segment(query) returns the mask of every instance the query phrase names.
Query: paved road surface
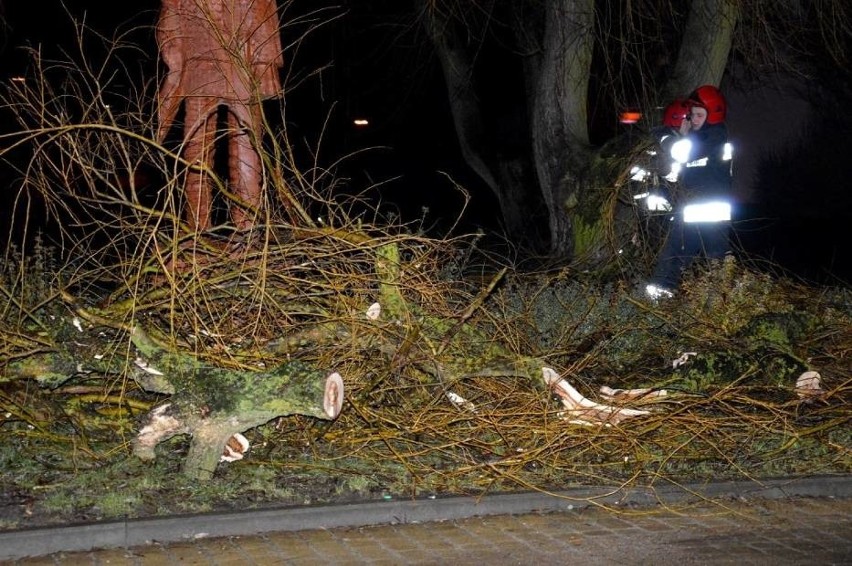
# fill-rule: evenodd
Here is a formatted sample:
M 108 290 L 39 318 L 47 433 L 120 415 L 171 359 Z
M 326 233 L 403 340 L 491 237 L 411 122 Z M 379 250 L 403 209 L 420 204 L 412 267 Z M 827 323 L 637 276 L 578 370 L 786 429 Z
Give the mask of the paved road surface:
M 477 566 L 603 564 L 642 565 L 852 565 L 852 498 L 796 498 L 766 499 L 729 499 L 714 503 L 682 503 L 665 507 L 622 509 L 617 512 L 590 507 L 558 512 L 492 516 L 412 524 L 273 532 L 260 535 L 213 538 L 200 537 L 191 541 L 88 552 L 60 553 L 5 563 L 25 565 L 102 565 L 107 564 L 182 565 L 309 565 L 322 564 L 409 565 L 468 564 Z

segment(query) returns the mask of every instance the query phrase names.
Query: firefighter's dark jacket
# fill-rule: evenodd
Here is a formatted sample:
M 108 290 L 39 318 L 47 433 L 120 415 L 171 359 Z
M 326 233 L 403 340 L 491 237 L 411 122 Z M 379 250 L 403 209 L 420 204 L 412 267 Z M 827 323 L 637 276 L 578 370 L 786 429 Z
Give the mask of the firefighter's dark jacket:
M 705 124 L 701 129 L 691 132 L 685 137 L 691 141 L 691 148 L 689 159 L 681 173 L 681 184 L 689 200 L 719 197 L 729 197 L 731 190 L 731 161 L 724 160 L 725 146 L 727 139 L 727 130 L 725 124 Z

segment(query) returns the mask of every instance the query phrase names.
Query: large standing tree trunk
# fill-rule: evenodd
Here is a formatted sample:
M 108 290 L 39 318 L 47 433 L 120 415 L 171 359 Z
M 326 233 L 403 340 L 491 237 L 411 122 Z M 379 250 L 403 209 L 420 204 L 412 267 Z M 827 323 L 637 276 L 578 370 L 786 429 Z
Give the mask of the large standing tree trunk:
M 497 199 L 508 236 L 516 243 L 526 241 L 536 245 L 535 232 L 531 233 L 529 222 L 535 211 L 535 203 L 539 201 L 534 170 L 530 156 L 511 157 L 501 156 L 493 135 L 489 131 L 487 121 L 482 112 L 481 93 L 477 93 L 474 78 L 475 57 L 462 28 L 445 11 L 429 6 L 427 0 L 415 0 L 423 14 L 424 24 L 438 56 L 443 74 L 458 140 L 465 161 L 490 189 Z
M 704 84 L 719 85 L 725 70 L 732 45 L 733 35 L 739 16 L 739 6 L 735 0 L 693 0 L 675 67 L 666 88 L 667 100 L 683 95 Z
M 588 167 L 590 153 L 587 118 L 587 102 L 593 46 L 594 4 L 593 0 L 553 0 L 545 4 L 543 52 L 532 110 L 533 151 L 542 192 L 548 209 L 551 238 L 551 252 L 560 257 L 572 258 L 574 242 L 570 212 L 578 204 Z

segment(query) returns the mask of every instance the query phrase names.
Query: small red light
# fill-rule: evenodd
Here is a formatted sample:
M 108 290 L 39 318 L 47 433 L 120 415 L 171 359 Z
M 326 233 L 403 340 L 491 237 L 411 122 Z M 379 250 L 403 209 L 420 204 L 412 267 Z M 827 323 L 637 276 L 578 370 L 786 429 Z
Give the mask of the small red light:
M 620 114 L 620 122 L 624 124 L 635 124 L 641 119 L 642 115 L 640 112 L 634 111 L 625 111 Z

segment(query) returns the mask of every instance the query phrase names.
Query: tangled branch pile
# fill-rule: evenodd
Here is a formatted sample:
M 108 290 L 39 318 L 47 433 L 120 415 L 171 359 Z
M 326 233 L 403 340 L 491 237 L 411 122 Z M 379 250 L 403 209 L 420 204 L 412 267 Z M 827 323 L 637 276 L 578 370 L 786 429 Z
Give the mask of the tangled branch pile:
M 341 373 L 348 391 L 342 415 L 331 424 L 304 417 L 284 417 L 245 433 L 252 447 L 245 459 L 217 472 L 213 485 L 228 484 L 232 498 L 246 490 L 299 502 L 358 494 L 480 493 L 487 490 L 526 489 L 553 490 L 579 483 L 650 483 L 705 478 L 758 478 L 782 474 L 815 474 L 849 472 L 849 292 L 821 293 L 733 265 L 693 274 L 681 299 L 655 306 L 638 301 L 624 288 L 580 283 L 566 273 L 534 276 L 508 275 L 494 288 L 440 278 L 444 259 L 452 256 L 453 243 L 384 234 L 361 240 L 328 230 L 246 254 L 235 266 L 231 253 L 171 279 L 178 293 L 164 293 L 162 284 L 138 284 L 135 300 L 114 300 L 99 311 L 113 320 L 140 320 L 149 328 L 171 328 L 162 339 L 217 366 L 257 370 L 294 359 Z M 6 474 L 18 474 L 34 461 L 46 462 L 51 477 L 83 469 L 107 478 L 116 473 L 171 477 L 186 450 L 186 438 L 163 447 L 159 468 L 136 468 L 128 445 L 141 413 L 159 402 L 120 372 L 113 375 L 77 374 L 54 390 L 37 390 L 19 380 L 3 384 Z M 649 411 L 646 416 L 591 425 L 573 422 L 539 377 L 542 364 L 553 367 L 587 397 L 604 403 L 598 387 L 665 389 L 669 394 L 629 404 Z M 10 329 L 6 318 L 3 352 L 15 359 L 31 352 L 39 333 Z M 796 378 L 808 369 L 821 373 L 821 389 L 808 396 L 796 391 Z M 105 343 L 118 353 L 128 348 L 128 337 L 113 329 Z M 52 311 L 46 302 L 27 311 L 72 317 L 67 305 Z M 696 352 L 675 369 L 671 362 L 686 352 Z M 260 487 L 258 474 L 277 488 Z M 25 335 L 31 350 L 19 348 Z

